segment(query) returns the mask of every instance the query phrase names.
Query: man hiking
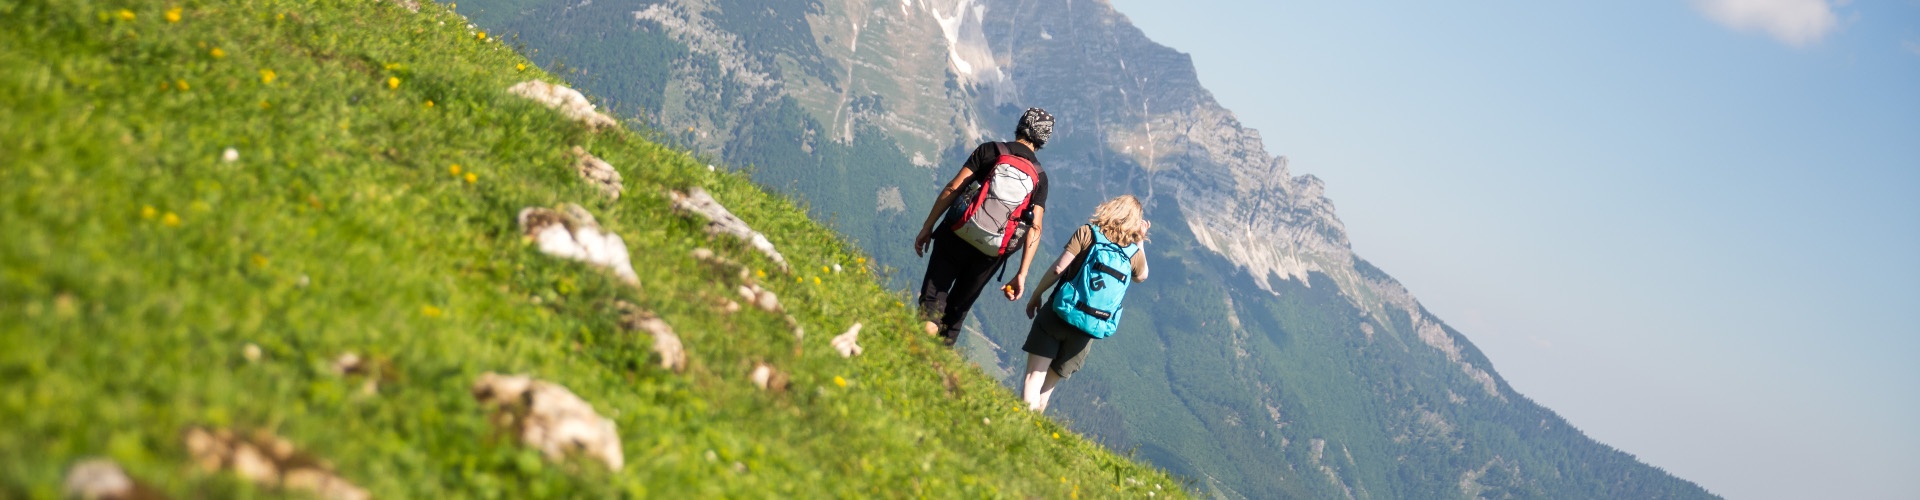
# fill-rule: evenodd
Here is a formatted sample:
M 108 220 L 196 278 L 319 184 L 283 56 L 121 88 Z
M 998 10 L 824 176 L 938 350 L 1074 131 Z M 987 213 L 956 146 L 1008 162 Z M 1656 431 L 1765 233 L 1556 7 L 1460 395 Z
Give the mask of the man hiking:
M 1026 307 L 1026 315 L 1034 320 L 1022 350 L 1029 353 L 1027 373 L 1024 379 L 1022 396 L 1033 412 L 1045 412 L 1052 392 L 1058 382 L 1070 376 L 1084 364 L 1093 340 L 1108 337 L 1114 333 L 1122 316 L 1121 302 L 1130 283 L 1144 281 L 1149 273 L 1142 245 L 1151 224 L 1143 218 L 1143 206 L 1133 195 L 1123 195 L 1098 205 L 1088 224 L 1080 227 L 1069 240 L 1057 261 L 1047 269 Z M 1058 281 L 1059 285 L 1044 303 L 1041 297 Z
M 925 256 L 931 243 L 932 251 L 918 298 L 922 312 L 928 319 L 938 322 L 937 332 L 949 347 L 957 341 L 966 315 L 995 272 L 1000 270 L 1015 249 L 1022 253 L 1016 273 L 1003 292 L 1010 301 L 1024 295 L 1025 278 L 1040 238 L 1048 187 L 1047 177 L 1035 154 L 1049 140 L 1055 119 L 1040 107 L 1026 110 L 1017 123 L 1014 142 L 990 142 L 979 145 L 936 199 L 913 245 L 917 256 Z

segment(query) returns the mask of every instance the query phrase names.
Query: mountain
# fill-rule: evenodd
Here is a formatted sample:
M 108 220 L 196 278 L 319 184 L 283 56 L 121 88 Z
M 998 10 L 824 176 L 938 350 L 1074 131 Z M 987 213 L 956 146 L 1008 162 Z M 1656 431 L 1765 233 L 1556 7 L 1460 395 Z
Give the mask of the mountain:
M 404 0 L 97 2 L 0 1 L 0 246 L 0 498 L 775 498 L 1184 496 L 1177 479 L 1028 411 L 992 379 L 929 336 L 860 249 L 778 194 L 604 116 L 550 74 L 445 5 Z M 665 57 L 635 62 L 633 68 L 670 67 Z M 631 110 L 667 102 L 628 101 Z
M 1151 41 L 1106 2 L 1079 0 L 626 0 L 481 0 L 462 7 L 486 28 L 510 34 L 540 62 L 565 71 L 667 140 L 691 148 L 796 198 L 890 267 L 895 288 L 912 286 L 922 265 L 907 245 L 939 185 L 979 140 L 1008 140 L 1014 117 L 1027 106 L 1044 106 L 1058 118 L 1055 138 L 1039 155 L 1054 182 L 1043 262 L 1099 201 L 1124 192 L 1141 195 L 1157 225 L 1148 250 L 1155 277 L 1132 291 L 1127 322 L 1115 338 L 1097 343 L 1088 368 L 1060 387 L 1057 416 L 1116 450 L 1133 451 L 1218 496 L 1263 498 L 1712 498 L 1705 490 L 1586 436 L 1561 418 L 1513 390 L 1466 337 L 1429 312 L 1392 277 L 1355 254 L 1320 179 L 1295 175 L 1200 84 L 1189 56 Z M 1015 385 L 1027 321 L 1011 305 L 988 299 L 962 346 L 982 367 Z

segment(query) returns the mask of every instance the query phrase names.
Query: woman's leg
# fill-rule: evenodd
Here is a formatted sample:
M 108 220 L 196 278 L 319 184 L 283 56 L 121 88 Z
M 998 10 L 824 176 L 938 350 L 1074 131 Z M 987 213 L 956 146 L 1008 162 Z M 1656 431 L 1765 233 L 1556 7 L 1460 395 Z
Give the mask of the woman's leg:
M 1057 381 L 1050 370 L 1051 358 L 1029 353 L 1027 372 L 1023 385 L 1023 400 L 1027 402 L 1030 410 L 1038 412 L 1043 412 L 1046 405 L 1046 396 Z
M 1063 378 L 1056 374 L 1045 365 L 1041 365 L 1044 372 L 1044 380 L 1040 388 L 1038 396 L 1038 407 L 1036 412 L 1043 414 L 1048 406 L 1051 394 L 1058 383 Z

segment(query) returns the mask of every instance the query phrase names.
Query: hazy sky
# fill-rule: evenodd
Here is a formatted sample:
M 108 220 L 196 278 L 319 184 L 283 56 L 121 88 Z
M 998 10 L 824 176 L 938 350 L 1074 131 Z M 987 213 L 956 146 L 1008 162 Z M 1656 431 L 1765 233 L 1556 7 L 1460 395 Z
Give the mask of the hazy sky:
M 1358 253 L 1399 279 L 1431 310 L 1467 335 L 1516 389 L 1560 413 L 1591 436 L 1730 498 L 1920 498 L 1920 1 L 1737 0 L 1586 2 L 1296 2 L 1261 0 L 1111 0 L 1153 39 L 1192 55 L 1203 83 L 1247 125 L 1262 131 L 1269 151 L 1290 157 L 1293 171 L 1322 177 Z

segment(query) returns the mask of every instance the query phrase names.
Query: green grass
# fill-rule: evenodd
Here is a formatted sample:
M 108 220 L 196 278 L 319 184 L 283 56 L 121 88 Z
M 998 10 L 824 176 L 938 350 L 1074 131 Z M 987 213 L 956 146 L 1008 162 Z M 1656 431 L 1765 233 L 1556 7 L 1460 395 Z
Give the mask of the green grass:
M 0 423 L 0 498 L 56 498 L 65 468 L 85 456 L 109 456 L 143 481 L 177 497 L 264 495 L 230 475 L 202 473 L 190 465 L 179 434 L 195 425 L 277 431 L 379 497 L 780 496 L 981 497 L 1178 494 L 1175 480 L 1027 413 L 1008 391 L 919 331 L 900 294 L 883 289 L 864 255 L 783 198 L 629 130 L 593 132 L 503 90 L 522 79 L 554 79 L 443 6 L 426 4 L 418 14 L 378 1 L 129 2 L 0 0 Z M 620 428 L 628 465 L 613 474 L 584 460 L 553 465 L 495 433 L 467 389 L 485 371 L 526 373 L 570 387 Z M 542 256 L 519 235 L 512 218 L 521 207 L 580 203 L 629 243 L 642 285 L 630 287 L 592 268 Z M 738 242 L 714 239 L 667 209 L 665 190 L 702 186 L 772 240 L 795 265 L 787 274 Z M 691 259 L 695 247 L 709 247 L 758 269 L 809 334 L 797 343 L 778 316 L 751 310 L 728 315 L 714 306 L 737 282 Z M 677 329 L 691 355 L 685 374 L 661 370 L 649 353 L 650 339 L 618 329 L 616 299 L 657 312 Z M 566 150 L 581 145 L 621 169 L 628 191 L 619 202 L 606 201 L 572 173 Z M 350 350 L 393 367 L 375 395 L 360 393 L 361 379 L 332 375 L 328 360 Z M 792 389 L 775 394 L 753 388 L 745 374 L 759 360 L 792 374 Z M 865 323 L 862 357 L 840 359 L 827 340 L 857 321 Z M 241 355 L 248 343 L 264 352 L 257 362 Z M 475 180 L 449 174 L 456 163 Z M 941 370 L 959 376 L 949 389 Z

